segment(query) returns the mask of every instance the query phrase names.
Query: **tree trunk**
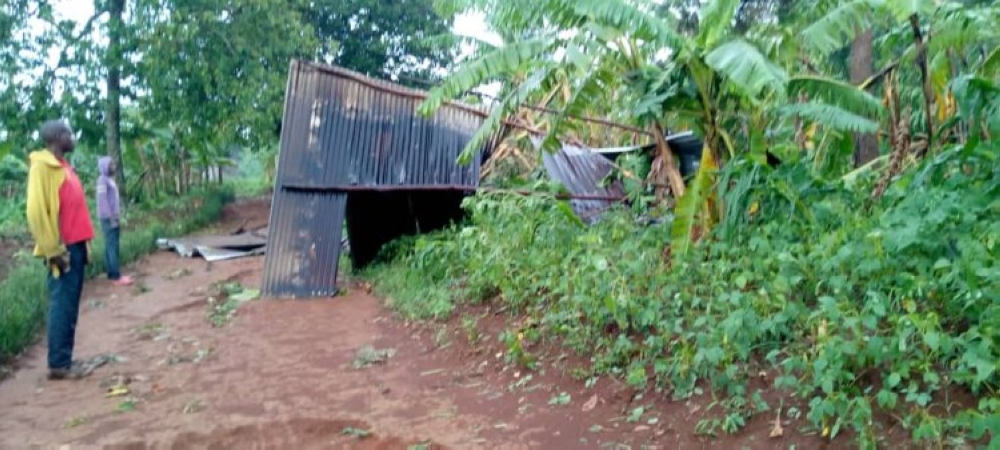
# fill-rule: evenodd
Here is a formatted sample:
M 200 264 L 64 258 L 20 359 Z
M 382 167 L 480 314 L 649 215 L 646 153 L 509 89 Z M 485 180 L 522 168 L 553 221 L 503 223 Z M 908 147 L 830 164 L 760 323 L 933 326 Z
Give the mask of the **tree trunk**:
M 933 120 L 934 102 L 934 93 L 932 88 L 929 74 L 927 45 L 928 37 L 923 34 L 918 16 L 915 14 L 910 16 L 910 20 L 913 36 L 917 51 L 917 63 L 921 76 L 922 88 L 924 100 L 924 111 L 927 140 L 926 146 L 919 150 L 917 155 L 918 159 L 922 159 L 925 155 L 934 141 L 934 124 Z
M 870 28 L 859 31 L 851 46 L 849 61 L 849 73 L 851 84 L 860 85 L 874 75 L 873 54 L 873 32 Z M 879 149 L 877 136 L 873 133 L 854 133 L 855 150 L 853 157 L 854 167 L 860 167 L 879 157 Z
M 110 0 L 108 3 L 109 21 L 108 25 L 109 47 L 105 63 L 107 70 L 107 99 L 105 125 L 107 153 L 116 163 L 118 184 L 122 197 L 126 195 L 126 185 L 125 170 L 121 148 L 120 118 L 121 114 L 120 98 L 121 92 L 120 88 L 123 59 L 122 45 L 123 33 L 123 15 L 125 7 L 125 0 Z
M 667 179 L 671 192 L 675 200 L 684 195 L 685 189 L 683 178 L 677 165 L 674 157 L 665 138 L 664 129 L 658 124 L 654 124 L 652 129 L 655 134 L 655 139 L 658 156 L 662 165 L 663 173 Z

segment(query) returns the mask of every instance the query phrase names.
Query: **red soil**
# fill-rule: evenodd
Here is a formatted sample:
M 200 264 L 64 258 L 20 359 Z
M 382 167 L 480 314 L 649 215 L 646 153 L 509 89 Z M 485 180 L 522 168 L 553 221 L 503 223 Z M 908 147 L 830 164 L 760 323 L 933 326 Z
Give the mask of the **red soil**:
M 419 448 L 489 449 L 656 449 L 825 448 L 824 440 L 801 432 L 804 422 L 783 420 L 784 437 L 769 439 L 776 411 L 756 416 L 739 435 L 712 439 L 695 435 L 694 425 L 705 416 L 707 400 L 672 402 L 649 393 L 641 399 L 619 382 L 602 377 L 592 389 L 568 375 L 585 361 L 569 355 L 553 354 L 539 371 L 530 372 L 505 365 L 496 335 L 510 318 L 481 307 L 463 310 L 449 325 L 409 325 L 399 320 L 361 285 L 350 286 L 346 295 L 333 299 L 298 301 L 257 300 L 241 307 L 229 325 L 214 329 L 206 318 L 214 285 L 235 280 L 253 288 L 261 283 L 262 256 L 212 264 L 159 252 L 129 269 L 146 289 L 116 288 L 103 281 L 88 282 L 76 343 L 78 359 L 109 352 L 124 359 L 98 369 L 91 378 L 76 382 L 53 382 L 45 379 L 45 347 L 39 344 L 18 361 L 15 373 L 0 385 L 0 448 L 217 449 L 279 448 L 310 449 L 396 449 Z M 254 200 L 229 207 L 218 231 L 232 231 L 249 222 L 251 227 L 267 224 L 268 202 Z M 352 366 L 359 348 L 394 349 L 396 353 L 384 363 L 361 369 Z M 459 321 L 462 315 L 481 317 L 476 327 L 484 337 L 474 346 Z M 107 398 L 107 387 L 117 376 L 130 379 L 128 396 Z M 630 423 L 625 418 L 637 406 L 649 406 L 640 421 Z M 550 399 L 564 392 L 571 396 L 568 405 L 549 405 Z M 365 438 L 349 435 L 354 429 L 372 432 Z M 846 441 L 830 448 L 845 448 Z

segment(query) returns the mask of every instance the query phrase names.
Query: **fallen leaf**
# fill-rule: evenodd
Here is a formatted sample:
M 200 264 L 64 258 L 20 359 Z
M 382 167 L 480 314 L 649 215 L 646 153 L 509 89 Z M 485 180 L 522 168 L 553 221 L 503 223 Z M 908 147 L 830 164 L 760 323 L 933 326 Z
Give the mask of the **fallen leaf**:
M 777 438 L 783 436 L 783 428 L 781 424 L 780 415 L 775 418 L 773 427 L 769 434 L 770 438 Z
M 369 430 L 360 429 L 352 427 L 349 427 L 344 429 L 341 433 L 343 435 L 350 436 L 354 437 L 358 439 L 364 439 L 370 437 L 373 433 Z
M 582 411 L 587 412 L 592 410 L 596 407 L 598 400 L 598 396 L 599 395 L 595 394 L 582 406 Z
M 230 299 L 241 302 L 245 302 L 255 300 L 260 297 L 260 291 L 256 289 L 246 289 L 241 292 L 230 296 Z
M 124 386 L 119 386 L 117 387 L 109 388 L 108 392 L 106 395 L 107 398 L 123 396 L 129 394 L 130 390 Z

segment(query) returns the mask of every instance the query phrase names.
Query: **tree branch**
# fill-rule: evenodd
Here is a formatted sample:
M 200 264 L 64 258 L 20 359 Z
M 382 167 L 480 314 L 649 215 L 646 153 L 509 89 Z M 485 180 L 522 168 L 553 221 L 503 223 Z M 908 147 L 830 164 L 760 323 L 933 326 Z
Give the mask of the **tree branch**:
M 893 70 L 897 68 L 900 62 L 899 60 L 894 60 L 859 85 L 858 87 L 863 90 L 867 90 L 872 85 L 877 82 L 884 77 Z
M 102 10 L 97 10 L 85 23 L 83 29 L 75 36 L 71 34 L 63 32 L 56 23 L 48 22 L 58 30 L 65 43 L 60 52 L 55 68 L 48 71 L 50 73 L 62 68 L 66 67 L 65 61 L 66 61 L 69 48 L 74 46 L 87 35 L 92 31 L 94 24 L 106 11 Z

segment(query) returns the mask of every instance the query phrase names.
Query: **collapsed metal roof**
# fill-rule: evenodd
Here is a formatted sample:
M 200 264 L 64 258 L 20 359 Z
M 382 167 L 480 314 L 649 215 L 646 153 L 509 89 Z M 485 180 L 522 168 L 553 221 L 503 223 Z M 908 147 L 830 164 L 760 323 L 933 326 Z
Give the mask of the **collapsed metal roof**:
M 625 192 L 622 183 L 616 180 L 609 185 L 602 187 L 600 182 L 613 170 L 614 164 L 608 159 L 593 149 L 585 148 L 563 143 L 561 148 L 554 152 L 542 151 L 542 163 L 551 179 L 563 185 L 569 193 L 575 196 L 600 196 L 612 198 L 624 198 Z M 569 203 L 576 214 L 587 223 L 593 223 L 599 215 L 613 207 L 617 202 L 613 200 L 595 199 L 570 199 Z M 531 141 L 536 148 L 541 148 L 542 138 L 533 137 Z M 635 147 L 626 151 L 635 151 Z
M 456 159 L 487 116 L 486 111 L 463 104 L 447 103 L 430 119 L 416 114 L 416 108 L 426 97 L 426 93 L 367 77 L 341 68 L 293 60 L 288 80 L 278 166 L 273 200 L 262 294 L 274 297 L 314 297 L 335 295 L 345 220 L 355 265 L 368 264 L 384 244 L 401 236 L 446 225 L 460 209 L 462 196 L 478 187 L 480 164 L 458 165 Z
M 652 144 L 639 146 L 604 148 L 587 148 L 561 142 L 561 148 L 554 152 L 542 151 L 542 161 L 548 175 L 552 180 L 562 184 L 571 195 L 613 198 L 624 198 L 626 194 L 622 183 L 616 179 L 606 186 L 600 186 L 615 167 L 613 161 L 623 154 L 633 152 L 648 152 L 656 147 Z M 679 156 L 682 175 L 686 177 L 696 171 L 702 148 L 702 141 L 690 131 L 667 136 L 666 140 L 672 152 Z M 607 199 L 571 199 L 570 204 L 576 214 L 588 224 L 596 222 L 600 215 L 613 207 L 618 201 Z M 543 141 L 539 136 L 530 138 L 536 149 L 540 149 Z

